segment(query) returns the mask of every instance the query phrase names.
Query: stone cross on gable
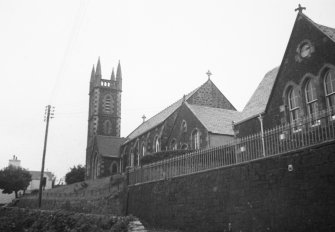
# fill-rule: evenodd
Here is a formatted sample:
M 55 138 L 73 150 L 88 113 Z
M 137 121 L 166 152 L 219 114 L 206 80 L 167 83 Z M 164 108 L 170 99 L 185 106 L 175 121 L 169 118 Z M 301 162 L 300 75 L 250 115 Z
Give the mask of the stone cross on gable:
M 298 8 L 295 9 L 295 11 L 299 11 L 299 13 L 302 13 L 303 10 L 306 10 L 306 7 L 302 7 L 299 3 Z
M 209 69 L 207 73 L 206 73 L 208 77 L 209 80 L 210 78 L 210 77 L 212 74 Z

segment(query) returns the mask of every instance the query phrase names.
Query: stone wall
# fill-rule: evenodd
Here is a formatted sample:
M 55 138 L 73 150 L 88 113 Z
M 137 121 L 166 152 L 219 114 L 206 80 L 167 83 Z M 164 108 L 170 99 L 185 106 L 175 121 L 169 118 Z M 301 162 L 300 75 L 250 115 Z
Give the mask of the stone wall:
M 42 197 L 42 205 L 41 209 L 52 210 L 62 209 L 75 212 L 105 214 L 122 215 L 123 210 L 123 196 L 126 196 L 123 183 L 123 178 L 117 180 L 117 183 L 110 184 L 110 178 L 99 179 L 98 180 L 82 182 L 44 191 Z M 19 199 L 17 206 L 24 208 L 38 208 L 38 194 L 34 195 L 27 195 Z
M 335 143 L 323 145 L 282 155 L 263 159 L 252 162 L 177 178 L 129 187 L 128 192 L 128 204 L 126 208 L 126 212 L 140 218 L 142 222 L 146 222 L 152 226 L 179 229 L 183 231 L 288 231 L 296 232 L 303 231 L 335 231 Z

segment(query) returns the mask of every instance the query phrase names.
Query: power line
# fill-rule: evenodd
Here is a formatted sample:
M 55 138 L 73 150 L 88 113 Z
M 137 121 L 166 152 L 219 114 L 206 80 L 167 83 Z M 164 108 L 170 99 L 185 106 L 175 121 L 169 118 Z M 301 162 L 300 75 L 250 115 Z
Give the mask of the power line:
M 50 97 L 49 102 L 52 103 L 57 91 L 57 89 L 63 77 L 66 70 L 69 58 L 72 54 L 73 48 L 76 43 L 80 30 L 81 27 L 86 14 L 87 4 L 85 3 L 90 1 L 79 1 L 80 5 L 76 15 L 75 21 L 72 28 L 69 40 L 68 41 L 61 64 L 60 68 L 58 71 L 57 75 Z

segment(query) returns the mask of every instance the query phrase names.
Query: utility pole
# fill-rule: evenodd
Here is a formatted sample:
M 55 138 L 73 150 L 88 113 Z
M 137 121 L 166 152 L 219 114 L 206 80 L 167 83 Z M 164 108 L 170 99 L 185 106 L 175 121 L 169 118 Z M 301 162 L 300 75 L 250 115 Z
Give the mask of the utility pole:
M 54 107 L 51 107 L 51 105 L 47 105 L 49 106 L 46 106 L 45 113 L 44 121 L 46 121 L 46 126 L 44 142 L 44 147 L 43 151 L 42 164 L 40 180 L 39 191 L 39 208 L 41 207 L 42 195 L 42 189 L 44 173 L 45 155 L 46 154 L 47 140 L 48 134 L 49 122 L 50 118 L 53 118 L 54 114 Z

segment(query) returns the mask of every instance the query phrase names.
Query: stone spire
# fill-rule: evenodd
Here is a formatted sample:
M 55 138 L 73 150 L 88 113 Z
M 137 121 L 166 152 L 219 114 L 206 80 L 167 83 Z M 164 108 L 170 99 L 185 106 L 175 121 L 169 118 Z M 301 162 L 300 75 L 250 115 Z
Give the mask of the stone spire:
M 111 80 L 114 81 L 115 81 L 115 77 L 114 68 L 112 69 Z
M 101 79 L 101 70 L 100 57 L 98 59 L 95 75 L 96 77 L 100 77 Z
M 117 67 L 116 80 L 118 80 L 122 79 L 121 67 L 120 62 L 120 60 Z
M 94 82 L 95 73 L 95 69 L 94 64 L 92 68 L 92 69 L 90 82 Z

